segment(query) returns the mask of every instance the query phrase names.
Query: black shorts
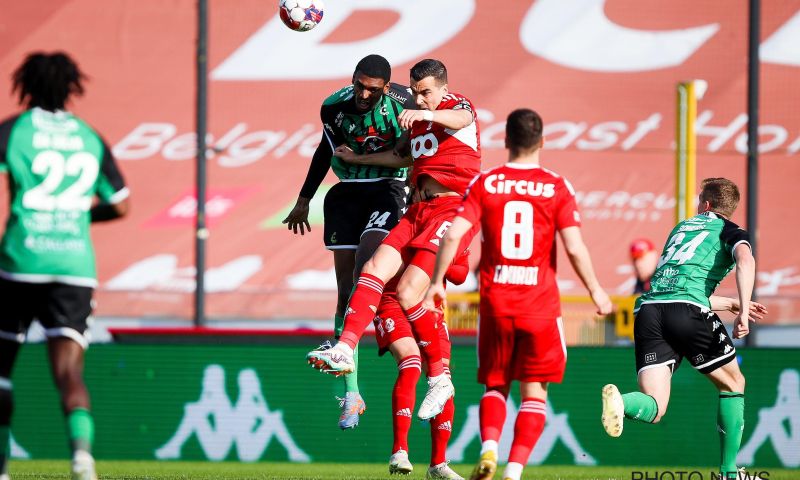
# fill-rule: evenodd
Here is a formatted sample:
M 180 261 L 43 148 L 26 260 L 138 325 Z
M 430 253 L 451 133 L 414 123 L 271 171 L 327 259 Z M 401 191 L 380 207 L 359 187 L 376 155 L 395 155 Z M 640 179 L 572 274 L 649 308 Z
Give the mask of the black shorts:
M 677 369 L 682 359 L 686 357 L 694 368 L 706 375 L 736 358 L 736 352 L 729 334 L 717 315 L 692 304 L 678 302 L 676 303 L 654 303 L 642 305 L 635 316 L 634 331 L 636 363 L 637 374 L 648 368 L 664 365 L 670 366 L 673 371 Z
M 381 180 L 374 182 L 341 182 L 329 189 L 324 202 L 324 239 L 326 247 L 331 250 L 342 249 L 357 249 L 362 235 L 370 231 L 379 231 L 387 233 L 397 224 L 405 211 L 406 203 L 406 191 L 404 182 L 397 180 Z
M 37 319 L 43 327 L 47 337 L 69 337 L 85 348 L 89 345 L 84 335 L 87 328 L 87 320 L 92 311 L 93 288 L 59 283 L 48 283 L 42 284 L 26 283 L 0 279 L 0 338 L 20 343 L 24 342 L 26 333 L 33 320 Z

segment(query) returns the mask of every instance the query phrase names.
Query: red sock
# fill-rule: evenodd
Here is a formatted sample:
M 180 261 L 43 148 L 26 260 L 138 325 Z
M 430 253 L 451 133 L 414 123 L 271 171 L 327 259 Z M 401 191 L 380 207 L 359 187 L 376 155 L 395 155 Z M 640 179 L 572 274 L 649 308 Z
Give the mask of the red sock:
M 421 373 L 421 357 L 417 355 L 412 355 L 404 358 L 398 363 L 398 376 L 392 392 L 393 435 L 394 437 L 392 451 L 394 453 L 401 449 L 408 452 L 408 432 L 410 428 L 415 404 L 416 385 Z
M 479 412 L 481 441 L 493 440 L 499 442 L 506 416 L 506 399 L 503 394 L 496 390 L 487 390 L 484 394 L 480 402 Z
M 431 436 L 431 457 L 430 466 L 434 466 L 442 463 L 446 461 L 446 450 L 452 431 L 454 412 L 454 402 L 452 396 L 445 404 L 442 412 L 430 420 Z
M 365 329 L 374 319 L 384 287 L 384 282 L 377 277 L 366 273 L 362 273 L 359 278 L 355 290 L 350 299 L 345 316 L 344 331 L 339 339 L 354 349 L 358 343 Z
M 440 344 L 440 337 L 437 329 L 438 315 L 436 312 L 426 310 L 420 303 L 410 308 L 404 310 L 417 340 L 420 345 L 422 357 L 426 360 L 428 367 L 428 377 L 440 376 L 443 372 L 443 365 Z
M 523 399 L 516 421 L 514 431 L 514 438 L 509 455 L 508 462 L 515 462 L 526 466 L 530 454 L 542 432 L 546 421 L 546 410 L 544 401 L 537 398 L 530 397 Z

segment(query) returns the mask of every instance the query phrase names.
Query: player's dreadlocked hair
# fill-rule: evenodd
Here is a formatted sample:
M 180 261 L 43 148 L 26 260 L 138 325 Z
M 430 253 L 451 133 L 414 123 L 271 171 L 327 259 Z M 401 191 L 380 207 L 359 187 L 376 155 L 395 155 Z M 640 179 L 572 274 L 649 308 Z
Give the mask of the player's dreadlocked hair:
M 532 110 L 526 108 L 522 108 L 513 111 L 508 115 L 506 126 L 506 145 L 513 154 L 518 155 L 525 151 L 529 151 L 537 147 L 542 137 L 543 131 L 543 122 L 539 114 Z
M 441 61 L 433 59 L 425 59 L 420 61 L 411 68 L 410 75 L 415 82 L 418 82 L 423 79 L 430 76 L 437 80 L 438 84 L 441 85 L 447 83 L 447 70 L 445 66 Z
M 19 92 L 19 105 L 25 105 L 29 108 L 38 107 L 50 111 L 64 109 L 66 102 L 71 95 L 82 95 L 84 91 L 82 81 L 86 78 L 72 58 L 62 52 L 55 52 L 51 54 L 36 52 L 28 55 L 23 63 L 12 75 L 12 93 Z
M 354 75 L 360 73 L 371 78 L 379 78 L 388 83 L 391 76 L 391 67 L 389 62 L 382 56 L 375 54 L 371 54 L 360 60 L 355 69 Z

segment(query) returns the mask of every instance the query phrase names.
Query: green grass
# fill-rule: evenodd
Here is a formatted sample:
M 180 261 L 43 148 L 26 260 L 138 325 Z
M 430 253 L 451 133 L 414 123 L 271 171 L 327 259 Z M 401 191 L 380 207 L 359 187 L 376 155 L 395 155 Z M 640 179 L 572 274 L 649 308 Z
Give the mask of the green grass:
M 207 462 L 108 461 L 98 461 L 99 480 L 202 480 L 253 479 L 374 479 L 389 478 L 386 464 L 324 464 L 258 463 L 248 464 L 228 462 L 215 463 Z M 668 473 L 658 480 L 677 480 L 679 471 L 699 471 L 703 476 L 694 475 L 689 479 L 688 474 L 684 474 L 684 480 L 710 480 L 710 469 L 706 467 L 649 467 L 643 468 L 619 467 L 531 466 L 526 469 L 523 478 L 541 480 L 635 480 L 632 470 L 647 470 L 652 478 L 663 472 L 674 472 L 674 478 Z M 69 479 L 69 462 L 62 461 L 28 460 L 11 462 L 9 471 L 13 480 L 26 479 Z M 769 469 L 769 480 L 788 480 L 800 477 L 800 470 Z M 414 474 L 403 478 L 410 479 L 424 479 L 425 465 L 419 464 Z M 468 478 L 472 465 L 453 465 L 454 470 Z

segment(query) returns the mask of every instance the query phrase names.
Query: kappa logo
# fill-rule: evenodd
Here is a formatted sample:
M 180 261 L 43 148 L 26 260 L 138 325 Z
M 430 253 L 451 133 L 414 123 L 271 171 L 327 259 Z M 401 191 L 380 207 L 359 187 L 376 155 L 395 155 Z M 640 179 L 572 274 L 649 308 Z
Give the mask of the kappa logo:
M 726 333 L 720 333 L 719 337 L 719 341 L 720 343 L 724 342 L 727 337 L 725 334 Z
M 239 460 L 251 462 L 260 460 L 274 437 L 286 450 L 289 460 L 295 462 L 310 462 L 311 458 L 296 444 L 284 422 L 282 410 L 270 410 L 264 396 L 259 378 L 255 370 L 250 368 L 242 369 L 238 375 L 239 396 L 234 404 L 228 396 L 225 387 L 225 371 L 221 365 L 213 364 L 206 367 L 203 373 L 201 394 L 198 400 L 186 403 L 183 407 L 184 415 L 172 437 L 161 447 L 154 452 L 157 459 L 180 459 L 182 446 L 194 435 L 208 460 L 225 461 L 234 445 Z
M 800 467 L 800 408 L 800 372 L 795 369 L 784 369 L 780 374 L 777 385 L 777 394 L 774 405 L 758 409 L 757 423 L 750 437 L 740 450 L 737 459 L 737 463 L 751 465 L 756 461 L 756 454 L 765 444 L 770 443 L 773 450 L 784 467 L 793 468 Z
M 438 430 L 443 430 L 452 432 L 452 425 L 451 421 L 447 421 L 437 426 Z
M 732 345 L 725 345 L 723 352 L 725 354 L 726 354 L 732 351 L 733 349 L 734 348 L 730 346 Z
M 714 331 L 718 329 L 722 326 L 722 323 L 720 321 L 716 320 L 712 323 L 712 330 L 714 330 Z
M 411 410 L 408 408 L 402 408 L 396 412 L 396 416 L 400 416 L 404 417 L 411 418 Z
M 539 440 L 528 461 L 528 465 L 541 464 L 548 458 L 558 442 L 562 444 L 572 456 L 574 463 L 578 465 L 597 465 L 596 459 L 582 447 L 569 423 L 569 415 L 565 412 L 555 413 L 552 405 L 549 400 L 546 404 L 546 422 Z M 467 415 L 456 438 L 447 449 L 446 454 L 447 458 L 455 462 L 461 462 L 465 460 L 465 453 L 474 442 L 480 444 L 479 404 L 467 406 Z M 510 452 L 518 409 L 510 395 L 507 401 L 507 414 L 499 444 L 499 459 L 504 462 Z
M 356 313 L 356 309 L 355 311 L 352 307 L 348 306 L 345 313 L 345 317 Z

